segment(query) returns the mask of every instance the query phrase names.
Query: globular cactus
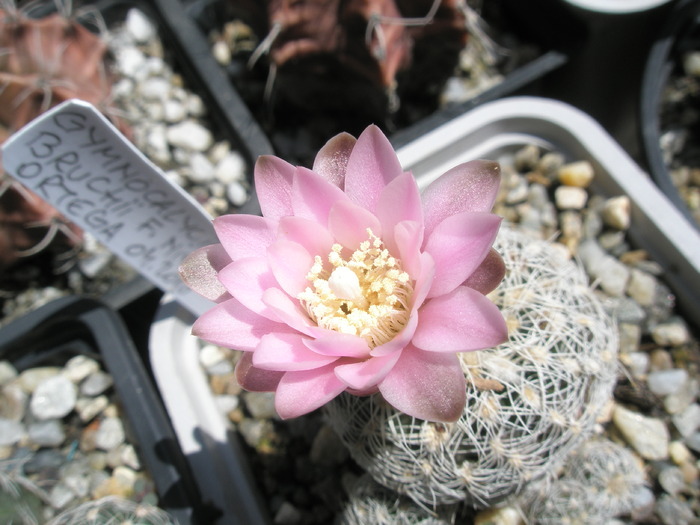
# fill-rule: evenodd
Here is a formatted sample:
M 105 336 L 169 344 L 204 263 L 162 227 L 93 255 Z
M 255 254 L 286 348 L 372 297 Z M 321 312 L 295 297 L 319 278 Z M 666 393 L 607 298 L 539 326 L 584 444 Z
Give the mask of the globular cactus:
M 369 475 L 365 474 L 348 485 L 349 497 L 336 521 L 341 525 L 398 525 L 451 525 L 455 521 L 457 505 L 451 505 L 440 508 L 436 511 L 423 508 L 418 506 L 409 499 L 400 496 L 393 491 L 382 486 L 375 482 Z
M 0 463 L 0 522 L 21 525 L 39 525 L 42 508 L 48 498 L 45 492 L 22 474 L 22 462 L 7 460 Z
M 89 525 L 118 524 L 159 525 L 177 525 L 177 521 L 167 512 L 157 507 L 148 504 L 138 503 L 114 496 L 110 496 L 84 503 L 70 510 L 65 511 L 51 520 L 48 525 Z
M 595 438 L 586 442 L 568 459 L 559 478 L 538 484 L 528 489 L 519 500 L 526 513 L 529 523 L 536 524 L 574 523 L 583 525 L 589 523 L 604 523 L 614 518 L 628 513 L 633 510 L 636 498 L 647 483 L 642 461 L 627 448 L 604 438 Z
M 107 63 L 107 44 L 100 36 L 89 31 L 68 13 L 69 5 L 58 4 L 67 12 L 51 14 L 40 18 L 31 18 L 9 0 L 0 11 L 0 141 L 58 103 L 75 97 L 91 103 L 108 114 L 114 113 L 110 106 L 111 80 Z M 20 258 L 36 255 L 49 247 L 64 255 L 80 244 L 82 233 L 78 227 L 69 223 L 51 206 L 35 194 L 21 187 L 2 171 L 0 166 L 0 267 L 12 266 Z M 117 118 L 115 123 L 124 131 L 128 131 L 126 125 Z
M 504 281 L 490 296 L 501 309 L 509 327 L 509 341 L 492 350 L 461 354 L 464 373 L 467 379 L 467 405 L 459 420 L 452 424 L 438 424 L 415 419 L 396 411 L 378 397 L 341 396 L 325 407 L 328 420 L 357 462 L 381 484 L 409 497 L 419 504 L 429 507 L 463 501 L 477 508 L 485 508 L 519 492 L 524 486 L 546 475 L 552 475 L 568 456 L 592 434 L 599 412 L 609 400 L 616 380 L 617 330 L 588 284 L 582 268 L 564 256 L 561 248 L 549 242 L 535 239 L 504 224 L 494 246 L 503 256 L 507 270 Z

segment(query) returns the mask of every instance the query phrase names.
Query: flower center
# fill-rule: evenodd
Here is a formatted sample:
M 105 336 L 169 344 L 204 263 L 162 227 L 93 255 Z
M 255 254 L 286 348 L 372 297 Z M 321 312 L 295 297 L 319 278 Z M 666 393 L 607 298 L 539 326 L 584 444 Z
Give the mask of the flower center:
M 361 243 L 359 248 L 346 260 L 341 256 L 342 246 L 334 243 L 328 257 L 331 269 L 325 269 L 321 256 L 317 256 L 306 278 L 311 284 L 297 297 L 318 326 L 342 333 L 357 335 L 365 339 L 370 348 L 389 342 L 407 324 L 409 317 L 409 303 L 413 290 L 409 275 L 401 268 L 400 261 L 391 256 L 381 240 L 368 229 L 368 240 Z

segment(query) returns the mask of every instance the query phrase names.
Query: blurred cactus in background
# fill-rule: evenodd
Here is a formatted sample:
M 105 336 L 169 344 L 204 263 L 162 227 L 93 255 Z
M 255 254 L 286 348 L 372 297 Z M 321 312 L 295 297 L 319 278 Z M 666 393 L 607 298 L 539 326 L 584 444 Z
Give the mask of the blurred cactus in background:
M 26 13 L 19 5 L 7 0 L 0 11 L 0 141 L 58 103 L 75 97 L 91 103 L 107 114 L 113 115 L 114 111 L 110 106 L 111 79 L 108 71 L 107 58 L 107 44 L 101 36 L 90 31 L 78 22 L 69 2 L 56 4 L 59 12 L 35 18 Z M 80 244 L 82 233 L 77 226 L 70 224 L 52 207 L 35 194 L 21 187 L 2 171 L 0 166 L 0 268 L 11 266 L 19 259 L 39 254 L 50 248 L 61 256 L 70 255 L 70 251 Z M 124 132 L 127 128 L 120 120 L 117 124 Z M 36 4 L 30 3 L 28 9 L 37 8 Z
M 493 350 L 461 354 L 464 373 L 467 379 L 467 405 L 461 417 L 455 424 L 438 424 L 411 418 L 393 409 L 378 396 L 360 397 L 342 395 L 325 407 L 329 421 L 356 461 L 379 483 L 409 497 L 425 508 L 462 502 L 477 508 L 486 508 L 514 495 L 536 480 L 554 474 L 572 452 L 592 435 L 599 413 L 610 399 L 616 379 L 617 330 L 588 284 L 583 270 L 564 255 L 565 251 L 550 242 L 534 239 L 504 223 L 494 247 L 503 257 L 508 271 L 502 283 L 490 296 L 501 309 L 509 326 L 510 340 Z

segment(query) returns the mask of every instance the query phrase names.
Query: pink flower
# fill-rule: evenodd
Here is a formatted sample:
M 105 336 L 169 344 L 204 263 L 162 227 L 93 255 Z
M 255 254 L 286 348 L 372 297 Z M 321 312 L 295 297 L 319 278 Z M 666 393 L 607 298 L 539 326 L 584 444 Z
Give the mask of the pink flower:
M 466 385 L 456 352 L 472 351 L 500 345 L 508 336 L 501 312 L 484 295 L 496 287 L 505 273 L 502 259 L 491 247 L 502 219 L 490 213 L 498 188 L 501 170 L 496 162 L 478 160 L 457 166 L 431 184 L 421 196 L 413 175 L 404 172 L 387 138 L 374 126 L 369 126 L 357 140 L 346 133 L 334 137 L 318 153 L 312 170 L 293 166 L 274 156 L 260 157 L 255 167 L 255 182 L 263 216 L 229 215 L 213 220 L 220 243 L 202 248 L 189 256 L 180 269 L 184 280 L 192 289 L 219 303 L 194 322 L 193 333 L 206 341 L 245 351 L 236 369 L 241 386 L 251 391 L 275 391 L 276 410 L 282 418 L 296 417 L 316 409 L 345 391 L 359 395 L 378 392 L 395 408 L 417 418 L 436 421 L 454 421 L 461 415 L 466 399 Z

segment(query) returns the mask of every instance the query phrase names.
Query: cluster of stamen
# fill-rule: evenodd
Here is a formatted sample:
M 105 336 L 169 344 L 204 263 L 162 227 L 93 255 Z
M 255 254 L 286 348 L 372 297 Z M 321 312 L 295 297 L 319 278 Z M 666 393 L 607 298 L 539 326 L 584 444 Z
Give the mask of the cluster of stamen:
M 317 255 L 307 277 L 310 285 L 297 297 L 318 326 L 342 333 L 357 335 L 366 340 L 371 349 L 389 341 L 407 324 L 410 310 L 409 304 L 413 289 L 409 276 L 401 267 L 400 261 L 391 255 L 381 240 L 368 229 L 368 240 L 361 243 L 358 249 L 345 260 L 341 254 L 344 248 L 339 244 L 334 244 L 325 264 L 322 257 Z

